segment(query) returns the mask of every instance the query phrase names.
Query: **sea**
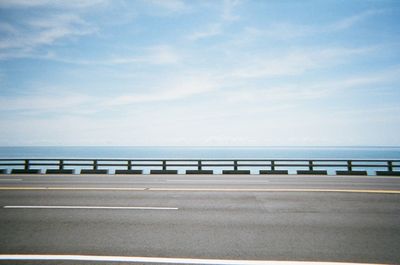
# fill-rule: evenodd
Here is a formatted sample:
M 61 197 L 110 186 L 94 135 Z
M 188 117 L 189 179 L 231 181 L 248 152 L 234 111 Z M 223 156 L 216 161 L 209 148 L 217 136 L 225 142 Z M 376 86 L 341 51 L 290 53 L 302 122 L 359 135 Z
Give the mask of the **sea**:
M 0 157 L 3 158 L 180 158 L 184 159 L 193 158 L 225 158 L 229 159 L 234 158 L 291 159 L 320 159 L 324 158 L 331 159 L 400 159 L 400 147 L 136 147 L 114 146 L 22 146 L 16 147 L 0 147 Z
M 366 146 L 350 147 L 288 147 L 284 146 L 276 147 L 141 147 L 119 146 L 21 146 L 17 147 L 0 147 L 0 158 L 22 158 L 26 159 L 33 158 L 76 159 L 80 158 L 101 159 L 115 159 L 119 158 L 124 159 L 156 159 L 160 158 L 181 159 L 283 159 L 400 159 L 400 147 L 395 146 L 391 147 L 370 147 Z M 373 175 L 372 168 L 366 168 Z M 145 172 L 151 170 L 148 168 L 144 168 Z M 215 171 L 219 173 L 222 169 L 220 168 Z

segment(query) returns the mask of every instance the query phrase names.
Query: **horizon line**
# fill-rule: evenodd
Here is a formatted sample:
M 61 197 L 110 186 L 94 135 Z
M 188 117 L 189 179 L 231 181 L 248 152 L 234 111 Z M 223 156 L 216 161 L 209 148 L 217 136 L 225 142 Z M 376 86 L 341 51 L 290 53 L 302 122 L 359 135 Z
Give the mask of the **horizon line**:
M 294 146 L 286 145 L 263 145 L 257 146 L 251 145 L 247 146 L 243 145 L 236 145 L 238 146 L 232 145 L 205 146 L 197 145 L 180 146 L 168 145 L 1 145 L 0 148 L 11 148 L 48 147 L 64 148 L 65 147 L 107 147 L 130 148 L 400 148 L 400 145 L 335 145 L 292 145 Z

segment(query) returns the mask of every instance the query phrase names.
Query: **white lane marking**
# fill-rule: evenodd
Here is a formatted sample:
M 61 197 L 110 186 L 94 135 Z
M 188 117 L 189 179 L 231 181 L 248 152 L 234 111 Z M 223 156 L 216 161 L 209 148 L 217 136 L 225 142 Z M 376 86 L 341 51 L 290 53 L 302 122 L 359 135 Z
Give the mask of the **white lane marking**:
M 191 264 L 203 264 L 226 265 L 261 265 L 259 264 L 270 265 L 274 264 L 279 265 L 304 265 L 308 264 L 313 265 L 377 265 L 379 264 L 365 263 L 353 263 L 339 262 L 295 261 L 282 261 L 260 260 L 234 260 L 212 259 L 202 259 L 180 258 L 143 257 L 110 256 L 79 255 L 36 255 L 0 254 L 0 260 L 55 260 L 90 261 L 124 262 L 156 263 Z
M 119 180 L 101 181 L 96 181 L 74 180 L 50 180 L 52 179 L 46 180 L 42 180 L 39 179 L 35 180 L 29 180 L 24 182 L 28 184 L 31 183 L 69 183 L 73 184 L 74 183 L 91 184 L 95 183 L 96 184 L 156 184 L 163 183 L 166 181 L 156 181 L 158 180 L 150 181 L 129 181 L 123 180 L 117 181 Z
M 272 188 L 270 189 L 256 188 L 202 188 L 148 188 L 147 191 L 184 191 L 191 192 L 189 191 L 212 192 L 333 192 L 356 193 L 374 193 L 381 194 L 379 193 L 386 194 L 400 194 L 400 190 L 377 190 L 357 189 L 359 190 L 353 189 L 306 189 L 308 188 L 303 189 L 299 188 L 292 189 Z
M 1 179 L 0 177 L 0 181 L 8 181 L 6 182 L 11 181 L 22 181 L 22 179 Z
M 3 206 L 3 208 L 8 209 L 102 209 L 121 210 L 177 210 L 180 208 L 170 207 L 132 207 L 112 206 L 28 206 L 21 205 L 17 206 Z
M 142 191 L 147 189 L 145 188 L 129 188 L 111 187 L 46 187 L 47 190 L 96 190 L 108 190 L 115 191 L 113 190 L 130 191 Z
M 147 189 L 145 188 L 130 188 L 112 187 L 106 188 L 108 187 L 56 187 L 58 186 L 52 187 L 48 186 L 46 187 L 42 187 L 22 186 L 15 186 L 1 187 L 0 185 L 0 191 L 3 190 L 64 190 L 73 191 L 77 190 L 82 191 L 82 190 L 105 191 L 144 191 Z
M 314 184 L 333 185 L 350 185 L 352 186 L 369 185 L 385 186 L 400 185 L 400 183 L 394 182 L 378 183 L 380 182 L 350 182 L 350 181 L 339 183 L 341 182 L 327 181 L 301 181 L 303 182 L 295 181 L 280 182 L 278 181 L 275 180 L 271 181 L 272 186 L 273 185 L 284 185 L 288 184 L 293 185 L 303 185 Z
M 165 180 L 168 182 L 222 182 L 226 183 L 226 181 L 229 181 L 229 183 L 267 183 L 271 181 L 267 180 L 249 180 L 245 179 L 241 180 L 223 179 L 224 180 L 220 179 L 204 180 L 206 179 L 197 180 L 191 179 L 193 180 L 187 180 L 181 179 L 183 180 L 170 179 L 172 180 Z

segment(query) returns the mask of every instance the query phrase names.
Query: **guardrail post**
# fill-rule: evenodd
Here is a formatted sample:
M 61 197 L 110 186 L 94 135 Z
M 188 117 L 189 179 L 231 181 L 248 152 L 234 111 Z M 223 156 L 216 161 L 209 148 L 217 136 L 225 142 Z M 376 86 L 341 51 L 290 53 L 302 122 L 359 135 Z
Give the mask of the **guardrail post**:
M 98 168 L 98 161 L 97 160 L 93 160 L 93 170 L 97 170 Z
M 29 170 L 30 165 L 29 164 L 29 160 L 25 160 L 24 167 L 25 170 Z
M 275 161 L 273 160 L 271 160 L 271 170 L 274 171 L 275 169 Z
M 309 170 L 312 171 L 313 171 L 313 161 L 310 160 L 309 163 Z
M 59 170 L 63 170 L 64 168 L 64 161 L 63 160 L 59 160 Z
M 238 170 L 238 161 L 236 160 L 234 160 L 234 170 Z
M 162 169 L 165 170 L 167 169 L 166 160 L 163 160 L 162 165 Z
M 202 170 L 202 162 L 200 159 L 198 162 L 198 170 Z
M 393 170 L 393 162 L 392 161 L 388 161 L 388 171 L 392 172 Z
M 130 160 L 128 160 L 128 161 L 127 165 L 128 163 L 127 168 L 128 170 L 132 170 L 132 161 Z
M 347 169 L 348 171 L 352 171 L 352 161 L 348 160 L 350 161 L 347 161 Z

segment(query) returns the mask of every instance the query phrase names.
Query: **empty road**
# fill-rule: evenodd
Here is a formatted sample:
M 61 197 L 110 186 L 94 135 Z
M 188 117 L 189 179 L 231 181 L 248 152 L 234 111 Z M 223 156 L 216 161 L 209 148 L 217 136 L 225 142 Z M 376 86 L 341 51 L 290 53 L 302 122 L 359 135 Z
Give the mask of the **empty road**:
M 346 176 L 285 176 L 229 175 L 190 176 L 186 175 L 90 176 L 1 175 L 0 180 L 0 264 L 203 264 L 268 264 L 277 261 L 300 261 L 394 264 L 400 263 L 400 177 Z

